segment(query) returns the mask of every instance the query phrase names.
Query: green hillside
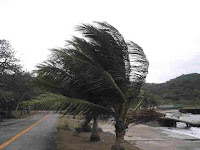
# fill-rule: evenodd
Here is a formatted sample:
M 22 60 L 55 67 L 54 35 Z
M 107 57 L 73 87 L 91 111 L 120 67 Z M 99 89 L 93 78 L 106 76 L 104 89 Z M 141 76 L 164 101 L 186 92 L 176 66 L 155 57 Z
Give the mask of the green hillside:
M 158 84 L 150 83 L 146 83 L 143 88 L 151 93 L 156 95 L 160 97 L 163 100 L 167 102 L 170 101 L 174 103 L 189 103 L 187 104 L 194 103 L 199 103 L 200 105 L 200 74 L 197 73 L 194 73 L 190 74 L 182 75 L 174 79 L 171 79 L 171 80 L 164 83 Z

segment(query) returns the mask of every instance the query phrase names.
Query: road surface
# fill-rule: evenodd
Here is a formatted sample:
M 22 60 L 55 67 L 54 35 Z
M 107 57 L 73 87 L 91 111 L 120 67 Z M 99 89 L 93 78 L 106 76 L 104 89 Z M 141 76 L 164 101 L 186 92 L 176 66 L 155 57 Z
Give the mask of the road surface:
M 56 150 L 56 144 L 54 143 L 54 139 L 53 139 L 56 134 L 56 127 L 58 119 L 58 115 L 52 112 L 48 113 L 46 112 L 42 112 L 38 114 L 30 117 L 26 119 L 22 119 L 22 120 L 17 122 L 17 123 L 6 126 L 0 127 L 0 149 L 5 150 Z

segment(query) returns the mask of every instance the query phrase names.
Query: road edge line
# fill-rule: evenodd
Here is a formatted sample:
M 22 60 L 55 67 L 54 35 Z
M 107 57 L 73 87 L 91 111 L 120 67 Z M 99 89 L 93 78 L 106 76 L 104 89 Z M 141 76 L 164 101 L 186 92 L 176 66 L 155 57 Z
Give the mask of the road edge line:
M 0 146 L 0 150 L 2 149 L 12 142 L 20 136 L 25 133 L 38 124 L 43 120 L 49 115 L 49 113 L 46 115 L 38 121 L 26 129 L 24 130 L 20 133 L 15 136 L 6 142 L 1 145 Z

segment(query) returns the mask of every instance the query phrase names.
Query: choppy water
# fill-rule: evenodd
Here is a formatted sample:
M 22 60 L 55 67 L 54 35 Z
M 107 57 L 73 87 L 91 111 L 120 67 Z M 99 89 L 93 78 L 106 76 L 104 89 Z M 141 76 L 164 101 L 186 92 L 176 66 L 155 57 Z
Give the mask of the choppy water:
M 200 128 L 198 127 L 193 127 L 187 128 L 185 123 L 177 123 L 177 127 L 175 128 L 164 128 L 167 130 L 173 132 L 187 135 L 195 137 L 200 139 Z M 189 114 L 184 114 L 177 111 L 176 112 L 166 113 L 166 116 L 169 117 L 175 118 L 187 121 L 191 121 L 193 122 L 200 123 L 200 117 L 199 113 L 198 115 L 191 114 L 187 113 Z

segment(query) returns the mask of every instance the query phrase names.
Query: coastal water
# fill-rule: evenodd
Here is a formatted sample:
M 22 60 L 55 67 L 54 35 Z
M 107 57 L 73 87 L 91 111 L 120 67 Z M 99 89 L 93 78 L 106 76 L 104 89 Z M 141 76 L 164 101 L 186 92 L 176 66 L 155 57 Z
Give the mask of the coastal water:
M 184 123 L 182 123 L 178 122 L 176 128 L 163 128 L 166 130 L 173 132 L 187 135 L 198 138 L 199 140 L 200 138 L 200 127 L 193 127 L 187 128 L 186 124 Z M 189 122 L 191 121 L 196 123 L 200 123 L 200 114 L 196 115 L 198 114 L 189 114 L 191 113 L 184 114 L 177 111 L 173 111 L 175 112 L 167 112 L 166 115 L 168 117 L 174 118 L 182 120 L 189 121 Z

